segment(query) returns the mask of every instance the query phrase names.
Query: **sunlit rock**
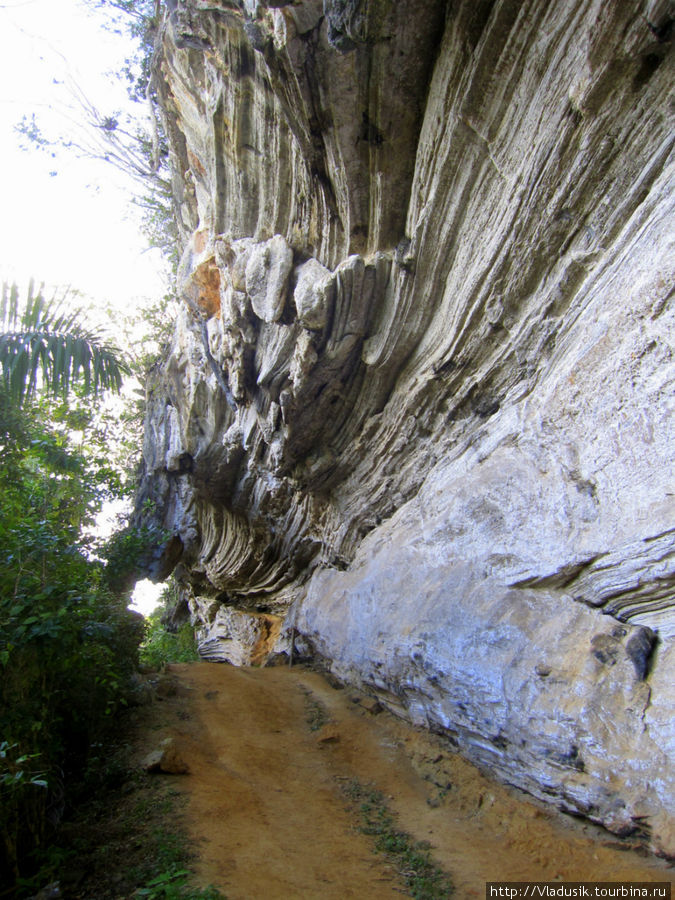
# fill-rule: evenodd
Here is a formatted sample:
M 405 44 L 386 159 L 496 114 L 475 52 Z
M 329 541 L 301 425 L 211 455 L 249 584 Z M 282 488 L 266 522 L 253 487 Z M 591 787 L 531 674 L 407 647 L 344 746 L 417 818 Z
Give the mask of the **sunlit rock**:
M 283 314 L 288 292 L 288 282 L 293 262 L 293 253 L 282 236 L 277 235 L 262 245 L 252 249 L 246 265 L 245 276 L 246 290 L 250 298 L 252 308 L 258 318 L 269 323 L 278 321 Z
M 241 664 L 262 663 L 271 653 L 315 653 L 340 677 L 377 695 L 384 706 L 434 730 L 504 780 L 622 834 L 635 833 L 660 852 L 675 853 L 675 652 L 675 509 L 673 481 L 673 116 L 669 100 L 673 71 L 668 4 L 638 0 L 551 3 L 540 0 L 369 2 L 218 3 L 187 0 L 164 22 L 158 40 L 157 79 L 174 170 L 174 191 L 183 252 L 178 283 L 185 302 L 170 348 L 151 374 L 139 513 L 175 536 L 170 555 L 205 656 Z

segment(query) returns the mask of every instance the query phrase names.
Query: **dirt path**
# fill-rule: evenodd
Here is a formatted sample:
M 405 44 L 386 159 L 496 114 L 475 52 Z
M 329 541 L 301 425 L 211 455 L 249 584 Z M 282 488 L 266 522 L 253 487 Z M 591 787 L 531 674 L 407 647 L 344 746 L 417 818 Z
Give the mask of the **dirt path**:
M 369 711 L 366 697 L 348 689 L 333 689 L 321 675 L 303 668 L 242 669 L 206 663 L 171 666 L 150 718 L 147 740 L 156 742 L 168 735 L 189 767 L 189 776 L 173 776 L 177 788 L 187 794 L 187 827 L 199 855 L 198 875 L 202 885 L 214 884 L 231 900 L 328 900 L 350 898 L 381 900 L 406 896 L 399 875 L 385 857 L 373 852 L 372 839 L 358 831 L 358 814 L 348 809 L 343 790 L 354 779 L 377 786 L 398 818 L 397 827 L 432 845 L 433 858 L 453 877 L 456 898 L 484 897 L 487 880 L 669 880 L 673 872 L 663 862 L 641 857 L 603 831 L 555 813 L 486 778 L 433 737 L 405 725 L 388 714 Z

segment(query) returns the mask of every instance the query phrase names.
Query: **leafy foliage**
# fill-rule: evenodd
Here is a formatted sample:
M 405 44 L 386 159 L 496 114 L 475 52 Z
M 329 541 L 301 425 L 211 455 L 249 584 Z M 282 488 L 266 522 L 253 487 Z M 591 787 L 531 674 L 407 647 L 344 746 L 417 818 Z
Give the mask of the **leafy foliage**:
M 95 394 L 107 389 L 119 391 L 123 374 L 128 371 L 117 350 L 104 336 L 101 330 L 90 329 L 82 322 L 82 311 L 70 303 L 67 309 L 68 295 L 47 301 L 39 290 L 36 294 L 31 281 L 24 301 L 20 300 L 18 286 L 3 283 L 0 298 L 0 372 L 4 389 L 15 402 L 19 403 L 34 395 L 39 383 L 56 396 L 67 397 L 72 386 L 79 378 L 83 383 L 85 392 Z
M 187 798 L 175 790 L 171 781 L 142 773 L 131 759 L 133 744 L 109 742 L 105 749 L 105 778 L 98 781 L 96 790 L 84 795 L 59 835 L 59 844 L 51 847 L 39 875 L 26 884 L 26 894 L 31 897 L 40 886 L 59 881 L 64 898 L 73 896 L 109 900 L 144 897 L 153 900 L 226 900 L 225 896 L 213 887 L 195 888 L 195 854 L 185 830 L 186 823 L 182 814 Z M 122 729 L 118 737 L 128 737 Z
M 22 406 L 17 406 L 5 382 L 0 382 L 0 663 L 0 868 L 16 879 L 31 869 L 33 858 L 63 814 L 67 786 L 86 766 L 93 743 L 101 739 L 116 710 L 125 702 L 126 682 L 134 667 L 142 631 L 141 619 L 126 609 L 127 597 L 114 594 L 105 583 L 105 562 L 96 555 L 101 550 L 86 529 L 105 498 L 119 494 L 119 478 L 108 461 L 101 461 L 99 436 L 86 440 L 96 416 L 92 399 L 71 394 L 67 403 L 23 391 Z M 76 448 L 69 435 L 74 425 L 82 438 Z
M 181 625 L 175 633 L 168 631 L 161 620 L 161 612 L 155 611 L 147 618 L 146 635 L 141 647 L 140 658 L 142 663 L 153 668 L 158 668 L 171 663 L 191 662 L 199 660 L 199 655 L 196 647 L 193 629 L 187 622 Z
M 188 855 L 185 850 L 185 843 L 181 836 L 163 829 L 157 829 L 154 835 L 158 872 L 133 893 L 135 897 L 151 900 L 227 900 L 216 888 L 194 889 L 189 886 L 190 872 Z
M 123 477 L 109 458 L 107 422 L 91 398 L 107 390 L 119 390 L 127 366 L 102 331 L 88 325 L 67 294 L 48 300 L 31 284 L 24 299 L 15 286 L 3 285 L 0 300 L 0 650 L 0 871 L 17 884 L 39 869 L 38 857 L 65 812 L 72 787 L 97 760 L 116 713 L 124 704 L 144 630 L 140 617 L 126 609 L 128 598 L 118 574 L 128 568 L 123 540 L 106 549 L 87 531 L 103 501 L 124 492 Z M 168 170 L 168 147 L 157 111 L 157 88 L 153 71 L 154 43 L 161 3 L 157 0 L 86 0 L 90 5 L 111 11 L 113 26 L 137 41 L 120 75 L 137 110 L 99 109 L 75 81 L 64 86 L 71 94 L 62 137 L 45 136 L 33 115 L 17 126 L 30 143 L 56 158 L 57 148 L 112 164 L 143 186 L 138 203 L 144 210 L 150 244 L 175 254 L 175 227 Z M 175 866 L 152 874 L 166 882 L 146 883 L 147 897 L 191 896 Z M 142 554 L 155 536 L 138 533 L 127 536 L 133 551 Z M 181 657 L 190 652 L 188 634 L 171 636 Z M 165 647 L 160 654 L 176 656 Z
M 23 817 L 33 827 L 31 837 L 35 838 L 34 823 L 39 822 L 42 806 L 48 784 L 44 777 L 44 773 L 33 770 L 34 762 L 40 754 L 20 754 L 17 744 L 2 740 L 0 744 L 0 826 L 5 850 L 4 857 L 12 864 L 16 857 L 17 836 L 21 828 Z M 14 866 L 14 875 L 18 874 L 17 866 Z
M 197 661 L 199 657 L 193 629 L 189 622 L 185 622 L 174 631 L 168 630 L 165 623 L 168 611 L 176 605 L 176 585 L 171 579 L 163 591 L 158 607 L 146 618 L 146 634 L 140 649 L 140 658 L 142 663 L 157 670 L 167 664 L 173 663 Z

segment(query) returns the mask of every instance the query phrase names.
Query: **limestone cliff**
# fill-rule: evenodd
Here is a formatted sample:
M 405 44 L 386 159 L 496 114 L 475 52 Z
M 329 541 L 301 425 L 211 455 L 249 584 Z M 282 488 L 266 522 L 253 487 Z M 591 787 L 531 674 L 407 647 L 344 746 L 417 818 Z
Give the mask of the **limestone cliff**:
M 319 654 L 338 677 L 375 691 L 389 708 L 448 737 L 464 754 L 508 782 L 624 834 L 639 832 L 660 852 L 675 853 L 675 696 L 675 509 L 673 477 L 673 213 L 672 4 L 664 0 L 292 0 L 174 0 L 165 11 L 154 64 L 171 151 L 183 252 L 178 282 L 185 304 L 170 349 L 150 376 L 140 509 L 172 534 L 154 574 L 160 578 L 175 566 L 205 657 L 254 664 L 278 653 Z

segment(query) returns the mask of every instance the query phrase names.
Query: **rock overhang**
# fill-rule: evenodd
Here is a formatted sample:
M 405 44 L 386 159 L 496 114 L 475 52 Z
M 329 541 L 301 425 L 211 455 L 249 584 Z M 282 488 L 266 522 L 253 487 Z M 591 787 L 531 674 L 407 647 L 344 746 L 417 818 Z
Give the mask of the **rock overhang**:
M 226 642 L 233 662 L 269 651 L 286 616 L 277 651 L 302 638 L 343 677 L 378 689 L 389 706 L 451 734 L 466 753 L 512 782 L 623 831 L 650 821 L 653 846 L 672 849 L 672 748 L 673 517 L 672 464 L 672 115 L 666 100 L 673 65 L 664 11 L 658 3 L 430 2 L 238 4 L 190 0 L 164 26 L 159 57 L 161 98 L 170 141 L 184 250 L 179 282 L 186 304 L 170 348 L 151 381 L 143 496 L 153 496 L 161 525 L 181 538 L 180 574 L 191 611 L 210 655 Z

